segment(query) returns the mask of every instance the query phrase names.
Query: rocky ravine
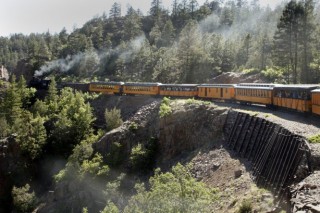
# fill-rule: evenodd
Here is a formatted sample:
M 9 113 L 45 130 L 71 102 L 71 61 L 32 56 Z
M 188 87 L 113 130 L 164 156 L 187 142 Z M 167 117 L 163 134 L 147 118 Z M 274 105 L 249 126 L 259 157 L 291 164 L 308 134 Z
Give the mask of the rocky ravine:
M 243 159 L 238 159 L 235 153 L 230 152 L 224 148 L 224 139 L 223 128 L 228 114 L 229 108 L 198 102 L 190 102 L 183 100 L 173 100 L 170 105 L 173 113 L 160 119 L 158 114 L 160 102 L 149 104 L 140 110 L 120 127 L 106 134 L 100 141 L 95 144 L 95 149 L 100 152 L 107 151 L 110 146 L 113 142 L 119 142 L 126 145 L 128 151 L 136 143 L 145 141 L 152 136 L 158 137 L 159 149 L 157 166 L 165 170 L 169 169 L 178 162 L 186 163 L 191 163 L 192 167 L 192 173 L 199 181 L 203 181 L 209 185 L 217 188 L 220 192 L 220 198 L 218 202 L 212 204 L 212 211 L 217 212 L 235 212 L 244 200 L 248 199 L 252 201 L 255 210 L 263 212 L 270 211 L 276 206 L 273 195 L 265 189 L 259 189 L 250 176 L 250 163 Z M 133 132 L 129 128 L 132 122 L 137 123 L 139 128 Z
M 114 107 L 120 108 L 125 121 L 122 126 L 109 132 L 93 145 L 95 150 L 106 156 L 112 143 L 118 142 L 124 145 L 124 155 L 129 156 L 131 148 L 139 143 L 147 143 L 152 138 L 158 138 L 159 151 L 157 155 L 157 167 L 161 167 L 163 171 L 167 170 L 178 162 L 185 164 L 191 163 L 193 176 L 203 182 L 218 189 L 220 198 L 216 203 L 212 203 L 212 212 L 236 212 L 244 200 L 251 200 L 254 210 L 258 212 L 271 212 L 279 205 L 271 192 L 256 185 L 251 176 L 251 163 L 225 148 L 225 136 L 223 130 L 230 107 L 194 101 L 178 100 L 172 100 L 170 104 L 172 113 L 160 119 L 159 113 L 161 99 L 142 96 L 134 97 L 101 96 L 93 106 L 98 117 L 103 116 L 105 107 L 110 109 Z M 65 182 L 56 186 L 43 198 L 46 206 L 51 208 L 42 207 L 42 211 L 58 209 L 63 203 L 72 206 L 74 211 L 81 210 L 79 202 L 99 205 L 94 208 L 104 208 L 102 192 L 86 191 L 78 191 L 76 185 L 72 182 Z M 303 204 L 306 196 L 301 196 L 301 190 L 308 190 L 308 187 L 301 187 L 299 192 L 300 200 L 294 200 L 299 206 L 299 210 L 309 208 L 307 203 Z M 260 116 L 277 120 L 277 116 L 271 116 L 266 112 L 254 116 Z M 320 153 L 314 150 L 320 150 L 316 146 L 312 153 Z M 312 205 L 317 206 L 317 201 L 313 201 Z M 123 164 L 122 169 L 126 169 L 127 165 Z M 314 186 L 318 182 L 313 179 Z M 103 125 L 102 119 L 99 125 Z M 314 154 L 313 159 L 317 161 Z M 312 195 L 317 200 L 317 196 Z M 296 192 L 299 190 L 291 190 Z

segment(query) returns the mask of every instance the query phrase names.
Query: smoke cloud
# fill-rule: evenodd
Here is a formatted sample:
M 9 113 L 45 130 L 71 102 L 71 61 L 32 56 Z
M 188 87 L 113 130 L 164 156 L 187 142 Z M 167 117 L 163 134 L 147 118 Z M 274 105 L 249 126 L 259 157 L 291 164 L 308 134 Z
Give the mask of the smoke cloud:
M 54 72 L 67 73 L 76 66 L 80 65 L 82 66 L 87 58 L 90 58 L 90 50 L 89 52 L 79 53 L 75 55 L 70 56 L 70 55 L 63 59 L 59 59 L 48 62 L 44 65 L 40 67 L 40 69 L 35 71 L 35 76 L 38 77 Z M 97 55 L 99 63 L 109 57 L 109 54 L 116 55 L 122 59 L 127 62 L 131 60 L 133 54 L 137 53 L 141 48 L 146 38 L 144 34 L 142 34 L 134 39 L 128 44 L 124 50 L 119 46 L 113 49 L 104 50 L 100 54 L 94 53 Z M 100 65 L 102 64 L 97 64 Z
M 42 75 L 50 73 L 54 71 L 63 72 L 67 72 L 76 65 L 80 63 L 81 60 L 85 57 L 85 53 L 79 53 L 79 54 L 71 56 L 68 56 L 64 59 L 60 59 L 51 61 L 42 66 L 41 66 L 40 70 L 36 70 L 35 72 L 35 76 L 38 77 L 42 76 Z

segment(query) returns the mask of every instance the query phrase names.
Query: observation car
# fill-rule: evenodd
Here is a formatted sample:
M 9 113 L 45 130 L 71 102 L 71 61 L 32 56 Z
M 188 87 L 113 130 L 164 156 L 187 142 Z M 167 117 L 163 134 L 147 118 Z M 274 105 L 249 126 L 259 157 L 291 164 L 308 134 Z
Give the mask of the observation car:
M 198 95 L 198 91 L 197 84 L 162 84 L 158 87 L 160 87 L 160 95 L 163 96 L 169 96 L 186 97 L 195 97 Z
M 100 92 L 106 94 L 122 94 L 122 85 L 125 83 L 121 82 L 91 82 L 89 85 L 89 91 L 92 92 Z
M 279 85 L 274 88 L 273 99 L 273 105 L 276 106 L 295 110 L 303 112 L 311 112 L 312 110 L 311 95 L 311 91 L 318 88 L 320 86 L 316 85 Z
M 128 82 L 129 83 L 124 83 L 123 88 L 123 93 L 129 95 L 159 95 L 159 85 L 161 85 L 161 83 L 152 83 Z
M 257 104 L 261 104 L 265 105 L 269 107 L 272 106 L 272 95 L 275 84 L 258 84 L 246 83 L 242 83 L 235 86 L 235 99 L 242 104 L 253 104 L 251 103 Z
M 233 100 L 235 97 L 235 84 L 202 84 L 198 86 L 198 97 L 203 98 L 209 98 L 227 100 Z
M 312 101 L 312 113 L 319 115 L 320 115 L 320 89 L 315 89 L 317 90 L 313 90 L 311 91 Z

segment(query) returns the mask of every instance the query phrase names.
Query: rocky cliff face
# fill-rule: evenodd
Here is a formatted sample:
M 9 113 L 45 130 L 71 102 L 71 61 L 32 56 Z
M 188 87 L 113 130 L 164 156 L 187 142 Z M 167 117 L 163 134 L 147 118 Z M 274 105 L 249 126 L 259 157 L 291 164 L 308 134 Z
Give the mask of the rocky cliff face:
M 205 104 L 202 102 L 188 103 L 184 100 L 178 101 L 171 101 L 172 113 L 160 119 L 159 112 L 160 100 L 157 100 L 143 107 L 132 117 L 124 123 L 121 127 L 109 132 L 94 145 L 95 149 L 99 152 L 109 152 L 112 143 L 117 142 L 123 144 L 126 148 L 126 154 L 129 155 L 132 147 L 138 143 L 146 143 L 152 137 L 158 138 L 158 166 L 165 164 L 167 168 L 170 167 L 169 162 L 179 156 L 190 152 L 208 143 L 213 143 L 221 140 L 224 125 L 227 115 L 227 108 L 219 108 L 214 105 L 209 104 Z M 132 125 L 136 125 L 136 129 L 132 129 Z
M 160 119 L 159 142 L 161 157 L 161 161 L 166 162 L 181 154 L 190 152 L 208 143 L 214 143 L 220 141 L 223 132 L 223 128 L 227 114 L 227 108 L 219 108 L 214 105 L 208 105 L 201 103 L 191 103 L 189 104 L 184 101 L 177 101 L 172 104 L 173 112 L 172 114 Z

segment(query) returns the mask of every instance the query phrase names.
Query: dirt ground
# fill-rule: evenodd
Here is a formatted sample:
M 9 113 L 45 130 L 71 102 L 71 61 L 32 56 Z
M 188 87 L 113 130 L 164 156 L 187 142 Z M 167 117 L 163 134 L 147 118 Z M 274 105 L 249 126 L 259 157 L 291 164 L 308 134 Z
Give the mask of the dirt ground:
M 209 147 L 205 147 L 198 151 L 194 158 L 190 161 L 193 165 L 192 170 L 194 177 L 215 188 L 219 190 L 219 198 L 216 202 L 212 204 L 212 209 L 216 212 L 236 212 L 239 210 L 240 206 L 247 202 L 251 203 L 254 212 L 271 212 L 277 208 L 278 204 L 273 194 L 269 191 L 263 188 L 259 188 L 255 183 L 251 173 L 251 164 L 245 158 L 240 158 L 233 152 L 224 148 L 223 142 L 220 144 Z

